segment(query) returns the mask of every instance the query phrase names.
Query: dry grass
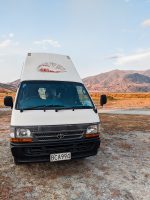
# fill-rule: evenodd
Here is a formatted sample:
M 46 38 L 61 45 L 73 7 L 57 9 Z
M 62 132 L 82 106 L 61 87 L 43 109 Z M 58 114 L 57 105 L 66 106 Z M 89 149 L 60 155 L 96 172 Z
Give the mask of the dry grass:
M 149 132 L 150 130 L 150 118 L 149 116 L 139 115 L 116 115 L 104 114 L 100 114 L 100 118 L 102 123 L 102 127 L 103 127 L 105 133 L 113 134 L 118 133 L 124 132 L 137 131 L 145 131 Z
M 149 192 L 150 188 L 149 180 L 150 175 L 149 170 L 149 144 L 150 120 L 149 116 L 139 116 L 100 114 L 102 124 L 104 137 L 102 138 L 101 145 L 97 155 L 86 159 L 72 160 L 68 162 L 50 163 L 41 163 L 27 164 L 15 166 L 13 163 L 9 143 L 9 130 L 11 111 L 0 111 L 0 158 L 1 162 L 0 167 L 0 199 L 5 200 L 27 200 L 32 199 L 36 200 L 44 199 L 42 200 L 59 199 L 65 200 L 70 199 L 87 199 L 102 200 L 115 199 L 113 200 L 142 199 L 149 200 L 150 198 Z
M 107 97 L 108 97 L 108 101 L 104 108 L 106 108 L 110 109 L 111 108 L 146 108 L 150 108 L 150 93 L 106 93 Z M 0 91 L 0 108 L 3 107 L 4 107 L 3 102 L 4 97 L 7 96 L 13 96 L 14 99 L 15 95 L 15 92 L 8 92 Z M 100 107 L 99 100 L 101 93 L 91 92 L 90 94 L 95 104 L 98 108 Z
M 120 148 L 121 148 L 125 150 L 129 150 L 133 148 L 131 144 L 127 143 L 124 141 L 120 141 L 115 144 Z
M 114 198 L 119 197 L 121 194 L 119 190 L 115 188 L 114 188 L 110 190 L 111 192 L 111 197 Z
M 150 98 L 150 94 L 149 92 L 143 93 L 106 93 L 108 92 L 104 93 L 108 96 L 113 98 L 114 99 L 119 99 L 124 98 L 122 99 L 133 98 Z M 102 93 L 94 92 L 90 92 L 91 97 L 94 98 L 99 98 Z
M 114 108 L 112 109 L 119 108 L 123 109 L 130 108 L 150 108 L 150 93 L 106 93 L 107 97 L 108 97 L 108 101 L 106 105 L 105 104 L 105 108 L 109 108 L 107 109 Z M 92 92 L 90 94 L 95 104 L 99 109 L 100 106 L 99 101 L 101 93 Z

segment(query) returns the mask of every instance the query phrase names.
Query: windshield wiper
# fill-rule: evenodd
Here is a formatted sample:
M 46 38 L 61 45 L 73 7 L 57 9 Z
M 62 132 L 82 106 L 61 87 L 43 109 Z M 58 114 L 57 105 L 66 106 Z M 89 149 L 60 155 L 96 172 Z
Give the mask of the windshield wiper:
M 49 105 L 42 105 L 34 106 L 26 108 L 22 108 L 21 107 L 20 112 L 23 112 L 25 110 L 35 110 L 37 108 L 43 108 L 44 111 L 46 111 L 46 108 L 56 108 L 56 110 L 59 106 L 59 108 L 63 108 L 64 106 L 63 105 L 51 104 Z
M 71 109 L 74 111 L 76 109 L 93 109 L 94 112 L 97 113 L 97 109 L 93 106 L 91 106 L 85 105 L 87 106 L 80 105 L 76 105 L 78 106 L 65 107 L 65 106 L 61 108 L 57 108 L 56 111 L 57 113 L 58 110 Z
M 63 107 L 57 108 L 57 112 L 59 110 L 69 109 L 72 109 L 74 111 L 76 109 L 93 109 L 93 106 L 88 106 L 76 105 L 78 106 L 74 106 L 66 107 L 65 106 Z
M 93 109 L 95 112 L 95 108 L 92 106 L 87 106 L 89 105 L 85 106 L 81 105 L 74 106 L 66 107 L 62 105 L 52 104 L 48 105 L 44 105 L 34 106 L 26 108 L 24 108 L 20 109 L 20 112 L 23 112 L 25 110 L 35 110 L 37 108 L 43 108 L 44 112 L 46 111 L 46 108 L 54 108 L 57 113 L 58 110 L 62 110 L 69 109 L 67 110 L 72 109 L 74 111 L 76 109 Z

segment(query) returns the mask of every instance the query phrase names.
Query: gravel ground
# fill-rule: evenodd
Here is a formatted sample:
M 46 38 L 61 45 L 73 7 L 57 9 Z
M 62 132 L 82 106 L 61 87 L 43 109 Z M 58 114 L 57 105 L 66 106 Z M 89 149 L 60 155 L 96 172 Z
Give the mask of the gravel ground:
M 115 114 L 119 114 L 120 115 L 121 114 L 126 115 L 124 114 L 139 115 L 150 115 L 150 109 L 99 109 L 98 112 L 101 113 Z
M 9 199 L 14 200 L 31 200 L 29 199 L 46 200 L 58 199 L 65 200 L 98 200 L 150 200 L 150 121 L 149 116 L 119 115 L 101 114 L 102 128 L 101 139 L 102 137 L 102 143 L 97 156 L 91 157 L 84 159 L 64 162 L 33 164 L 26 164 L 15 166 L 13 162 L 9 147 L 9 134 L 10 112 L 7 111 L 3 112 L 1 110 L 0 115 L 0 199 L 5 200 Z

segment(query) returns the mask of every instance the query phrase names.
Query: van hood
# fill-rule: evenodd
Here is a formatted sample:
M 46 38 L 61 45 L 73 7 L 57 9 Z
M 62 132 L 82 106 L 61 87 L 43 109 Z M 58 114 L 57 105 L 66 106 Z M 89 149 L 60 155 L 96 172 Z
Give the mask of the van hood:
M 46 110 L 45 112 L 42 110 L 26 110 L 22 112 L 19 111 L 14 109 L 12 112 L 11 122 L 11 126 L 26 126 L 45 125 L 57 125 L 72 124 L 93 123 L 97 123 L 100 121 L 99 118 L 98 113 L 96 113 L 92 110 L 94 109 L 79 109 L 72 111 L 74 110 L 58 110 L 58 112 L 57 112 L 54 110 Z

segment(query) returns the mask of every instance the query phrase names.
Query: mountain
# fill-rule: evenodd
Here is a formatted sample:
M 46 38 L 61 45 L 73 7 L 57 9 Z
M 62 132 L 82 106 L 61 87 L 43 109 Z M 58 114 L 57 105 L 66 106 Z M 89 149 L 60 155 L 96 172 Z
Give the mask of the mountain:
M 0 92 L 7 92 L 12 91 L 16 91 L 16 87 L 15 87 L 12 85 L 1 83 L 0 84 Z
M 147 70 L 142 73 L 142 74 L 146 76 L 149 76 L 150 78 L 150 70 Z
M 20 79 L 17 80 L 9 83 L 4 84 L 6 83 L 0 83 L 0 92 L 5 92 L 16 91 L 18 86 L 20 82 Z
M 103 73 L 93 76 L 88 77 L 83 79 L 83 81 L 89 91 L 93 91 L 110 92 L 150 92 L 150 70 L 141 71 L 131 70 L 114 70 L 104 73 Z M 18 89 L 17 88 L 20 82 L 20 79 L 16 79 L 18 80 L 6 84 L 0 83 L 0 90 L 9 90 L 13 91 Z
M 138 84 L 143 83 L 150 83 L 150 77 L 143 75 L 142 75 L 138 73 L 132 73 L 134 74 L 129 74 L 125 76 L 125 78 L 132 82 L 136 83 L 140 83 Z
M 14 81 L 9 83 L 8 84 L 15 87 L 16 88 L 17 88 L 20 82 L 20 79 L 18 79 Z
M 84 84 L 85 84 L 89 91 L 93 91 L 110 92 L 150 92 L 150 70 L 143 71 L 123 70 L 115 70 L 108 72 L 99 74 L 97 75 L 88 77 L 83 79 Z

